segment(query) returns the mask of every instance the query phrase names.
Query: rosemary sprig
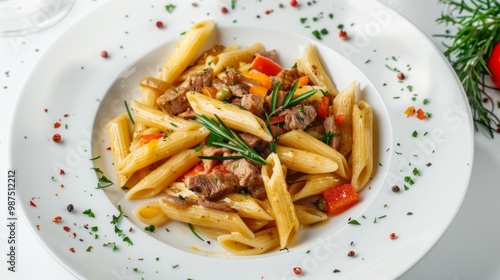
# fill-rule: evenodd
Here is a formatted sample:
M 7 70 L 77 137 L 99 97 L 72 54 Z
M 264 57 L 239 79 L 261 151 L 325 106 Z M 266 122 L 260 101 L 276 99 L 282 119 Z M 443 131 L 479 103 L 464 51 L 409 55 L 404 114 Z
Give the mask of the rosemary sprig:
M 276 83 L 275 87 L 273 89 L 271 96 L 271 113 L 268 115 L 271 116 L 288 107 L 293 106 L 307 99 L 316 93 L 319 90 L 311 90 L 304 93 L 296 97 L 293 97 L 295 92 L 297 88 L 299 79 L 297 79 L 294 83 L 291 88 L 286 94 L 282 104 L 278 109 L 277 107 L 278 93 L 281 82 Z
M 492 50 L 496 43 L 500 41 L 500 3 L 496 0 L 472 0 L 468 1 L 458 0 L 438 0 L 450 8 L 448 14 L 443 13 L 437 20 L 438 23 L 451 25 L 458 28 L 455 34 L 434 35 L 434 36 L 452 40 L 451 45 L 443 44 L 446 48 L 444 53 L 450 62 L 462 84 L 468 98 L 475 122 L 486 127 L 493 138 L 493 131 L 497 131 L 500 127 L 500 120 L 493 112 L 494 108 L 494 104 L 488 109 L 483 99 L 491 101 L 491 98 L 486 91 L 493 88 L 485 84 L 484 77 L 491 74 L 487 66 L 487 61 L 491 54 Z
M 223 147 L 240 153 L 242 157 L 259 164 L 267 164 L 266 160 L 263 158 L 252 148 L 233 130 L 227 127 L 220 118 L 216 115 L 214 115 L 217 121 L 214 120 L 202 115 L 195 114 L 196 118 L 195 122 L 199 123 L 208 129 L 212 133 L 224 140 L 231 142 L 231 144 L 223 142 L 215 141 L 211 143 L 214 146 Z

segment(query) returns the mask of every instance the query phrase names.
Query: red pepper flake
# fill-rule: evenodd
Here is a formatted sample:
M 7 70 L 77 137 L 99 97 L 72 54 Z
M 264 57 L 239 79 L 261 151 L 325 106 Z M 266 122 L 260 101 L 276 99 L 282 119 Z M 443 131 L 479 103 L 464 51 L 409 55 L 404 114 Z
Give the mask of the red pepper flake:
M 290 3 L 291 6 L 293 7 L 297 7 L 298 5 L 298 1 L 296 0 L 291 0 Z
M 102 56 L 100 57 L 107 58 L 109 56 L 108 52 L 106 50 L 102 50 L 100 54 Z
M 156 27 L 160 29 L 163 29 L 164 27 L 164 23 L 161 21 L 157 21 L 156 23 Z
M 354 257 L 355 256 L 355 252 L 351 250 L 351 251 L 348 252 L 347 256 L 350 257 Z
M 47 107 L 46 109 L 45 107 L 44 112 L 47 113 L 48 111 Z
M 397 79 L 399 80 L 403 80 L 405 77 L 403 73 L 402 72 L 398 72 L 397 75 Z
M 59 122 L 55 122 L 54 124 L 54 128 L 59 128 L 61 125 L 61 123 Z
M 348 39 L 348 35 L 346 31 L 344 30 L 340 30 L 339 33 L 339 38 L 343 40 L 344 40 Z
M 293 269 L 293 273 L 297 275 L 303 274 L 302 273 L 302 271 L 301 267 L 294 267 Z
M 111 147 L 109 146 L 105 149 L 107 150 L 111 150 Z
M 226 7 L 222 7 L 221 10 L 221 11 L 223 14 L 227 14 L 229 11 Z
M 60 184 L 60 188 L 64 188 L 64 184 Z
M 396 234 L 395 233 L 391 233 L 390 235 L 390 239 L 393 240 L 397 238 Z
M 31 199 L 30 201 L 30 206 L 33 207 L 37 207 L 37 206 Z
M 56 133 L 52 136 L 52 140 L 57 143 L 61 143 L 62 139 L 61 135 L 57 133 Z
M 74 231 L 73 234 L 73 238 L 75 239 L 77 235 Z
M 65 171 L 62 169 L 61 168 L 59 174 L 61 175 L 65 175 Z
M 69 116 L 69 114 L 65 114 L 62 116 L 67 117 Z
M 268 15 L 274 12 L 274 10 L 270 9 L 272 10 L 267 10 L 266 9 L 265 14 Z
M 75 251 L 74 247 L 70 247 L 69 250 L 70 251 L 74 253 Z
M 37 230 L 40 230 L 40 225 L 37 224 L 36 226 Z
M 70 231 L 70 227 L 68 226 L 64 226 L 63 229 L 67 232 L 69 232 Z
M 56 216 L 52 221 L 55 223 L 59 223 L 62 219 L 62 217 L 60 216 Z

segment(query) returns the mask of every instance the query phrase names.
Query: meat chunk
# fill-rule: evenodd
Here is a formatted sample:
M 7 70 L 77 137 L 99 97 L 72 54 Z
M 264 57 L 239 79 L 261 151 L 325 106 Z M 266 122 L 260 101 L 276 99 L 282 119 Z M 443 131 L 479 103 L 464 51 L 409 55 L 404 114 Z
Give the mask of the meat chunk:
M 219 171 L 215 171 L 207 175 L 205 174 L 200 174 L 192 176 L 186 178 L 185 181 L 187 188 L 196 193 L 200 198 L 215 201 L 223 197 L 228 194 L 238 190 L 239 188 L 238 182 L 238 178 L 234 174 L 230 173 L 224 173 Z
M 297 69 L 295 68 L 296 69 L 287 70 L 285 69 L 281 71 L 278 75 L 272 78 L 273 82 L 273 86 L 279 81 L 281 82 L 280 89 L 281 90 L 285 91 L 289 91 L 294 83 L 299 77 L 299 73 Z
M 201 71 L 195 72 L 190 74 L 187 79 L 180 87 L 167 90 L 164 94 L 158 97 L 157 103 L 163 111 L 171 115 L 178 115 L 187 111 L 190 106 L 186 96 L 187 91 L 195 91 L 200 92 L 203 86 L 210 86 L 212 81 L 213 75 L 213 68 L 208 68 Z
M 192 205 L 198 204 L 198 202 L 196 199 L 188 198 L 181 197 L 172 195 L 167 195 L 163 197 L 165 200 L 176 208 L 179 209 L 183 209 L 188 207 Z
M 164 94 L 158 97 L 157 102 L 161 109 L 168 114 L 173 115 L 177 115 L 187 110 L 190 106 L 186 96 L 186 94 L 189 90 L 187 88 L 179 87 L 181 88 L 167 90 Z
M 247 133 L 240 133 L 239 135 L 243 140 L 243 141 L 258 152 L 262 152 L 263 151 L 268 147 L 268 143 L 260 138 L 254 135 Z
M 241 97 L 242 97 L 249 94 L 249 88 L 245 85 L 237 83 L 236 84 L 232 84 L 228 85 L 230 91 L 232 95 L 232 96 Z
M 303 130 L 310 124 L 314 121 L 317 115 L 316 110 L 312 105 L 306 104 L 304 105 L 300 104 L 284 110 L 279 113 L 279 115 L 285 117 L 285 123 L 283 127 L 286 130 Z
M 336 124 L 333 116 L 330 116 L 326 117 L 323 123 L 324 129 L 325 129 L 325 133 L 329 136 L 330 139 L 328 144 L 333 148 L 336 150 L 338 149 L 340 141 L 340 136 L 339 138 L 340 133 L 340 129 L 339 128 Z
M 252 94 L 247 94 L 242 96 L 241 101 L 241 107 L 242 107 L 249 111 L 258 116 L 262 114 L 264 109 L 264 98 L 260 96 Z
M 220 156 L 225 154 L 229 154 L 231 153 L 230 149 L 211 146 L 204 146 L 202 151 L 202 155 L 205 156 L 212 156 L 210 157 L 216 156 Z M 209 159 L 202 159 L 203 167 L 204 165 L 204 170 L 210 170 L 216 165 L 218 161 L 217 160 Z
M 243 187 L 247 187 L 248 191 L 252 196 L 261 199 L 266 197 L 266 193 L 261 175 L 256 165 L 245 159 L 239 159 L 237 160 L 225 160 L 223 163 L 229 171 L 231 171 L 239 180 L 239 185 Z

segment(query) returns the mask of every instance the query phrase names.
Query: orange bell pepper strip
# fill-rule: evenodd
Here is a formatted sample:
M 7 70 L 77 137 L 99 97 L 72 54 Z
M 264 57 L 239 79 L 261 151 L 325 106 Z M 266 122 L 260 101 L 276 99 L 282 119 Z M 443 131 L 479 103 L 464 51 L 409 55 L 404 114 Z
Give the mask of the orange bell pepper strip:
M 139 140 L 139 143 L 142 145 L 148 144 L 151 140 L 163 138 L 162 137 L 165 135 L 161 133 L 152 133 L 150 134 L 146 134 L 141 136 Z
M 256 70 L 251 70 L 248 72 L 242 72 L 242 75 L 245 77 L 257 82 L 259 85 L 259 86 L 263 87 L 267 89 L 271 89 L 272 85 L 272 81 L 271 81 L 270 77 Z
M 201 90 L 202 94 L 206 95 L 212 98 L 215 98 L 217 91 L 217 89 L 213 87 L 203 86 Z
M 323 192 L 323 196 L 326 202 L 325 212 L 329 215 L 332 216 L 340 214 L 359 202 L 359 195 L 351 184 L 347 183 L 345 184 L 333 187 Z
M 330 100 L 328 97 L 324 96 L 319 100 L 318 106 L 317 113 L 319 117 L 326 118 L 329 114 Z
M 342 123 L 344 119 L 344 115 L 340 113 L 341 114 L 338 114 L 334 116 L 334 120 L 335 124 L 340 124 Z
M 267 95 L 268 89 L 264 88 L 264 87 L 256 85 L 255 85 L 251 87 L 250 86 L 249 93 L 252 94 L 263 97 L 263 98 Z
M 275 76 L 284 69 L 278 64 L 272 60 L 266 57 L 259 55 L 257 55 L 253 61 L 251 65 L 251 69 L 254 69 L 260 72 L 269 76 Z
M 309 80 L 308 76 L 302 76 L 298 78 L 298 80 L 297 87 L 301 87 L 307 85 L 308 85 L 309 81 Z

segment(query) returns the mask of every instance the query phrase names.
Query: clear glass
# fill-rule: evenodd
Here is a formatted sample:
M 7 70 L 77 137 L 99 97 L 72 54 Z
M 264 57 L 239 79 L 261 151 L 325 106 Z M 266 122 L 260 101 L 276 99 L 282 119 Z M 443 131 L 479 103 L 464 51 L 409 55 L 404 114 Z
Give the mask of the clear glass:
M 13 36 L 24 36 L 44 30 L 52 26 L 59 21 L 69 12 L 75 1 L 76 0 L 0 0 L 0 36 L 4 37 Z

